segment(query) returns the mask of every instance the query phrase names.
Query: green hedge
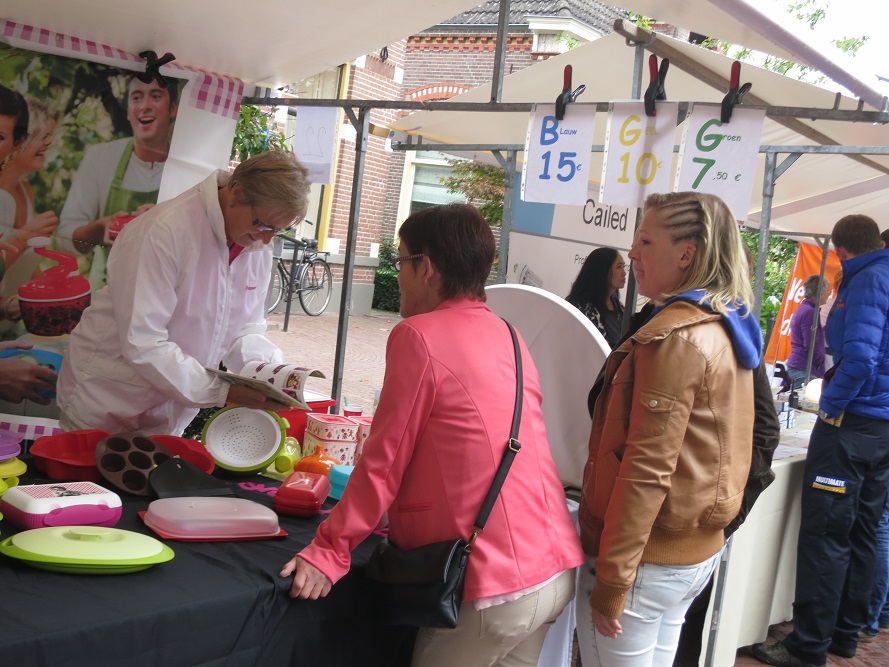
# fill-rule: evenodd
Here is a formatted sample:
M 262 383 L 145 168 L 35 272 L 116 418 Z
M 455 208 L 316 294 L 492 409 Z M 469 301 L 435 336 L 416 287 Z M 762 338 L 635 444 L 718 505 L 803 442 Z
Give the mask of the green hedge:
M 399 290 L 397 279 L 397 273 L 392 266 L 391 262 L 397 255 L 397 247 L 391 238 L 383 238 L 380 243 L 379 258 L 379 264 L 375 272 L 375 285 L 372 305 L 374 309 L 396 312 L 400 311 Z

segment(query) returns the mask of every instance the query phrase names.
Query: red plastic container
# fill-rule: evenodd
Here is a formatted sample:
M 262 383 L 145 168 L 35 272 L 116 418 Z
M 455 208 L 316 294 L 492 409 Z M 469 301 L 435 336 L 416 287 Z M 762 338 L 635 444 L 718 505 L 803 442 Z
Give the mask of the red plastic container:
M 284 514 L 307 517 L 313 516 L 317 514 L 330 493 L 331 487 L 328 476 L 311 472 L 293 472 L 283 483 L 274 496 L 274 504 L 277 511 Z
M 330 408 L 336 406 L 336 401 L 332 399 L 324 399 L 326 400 L 307 401 L 310 411 L 295 409 L 276 412 L 277 415 L 287 420 L 290 426 L 286 431 L 286 435 L 296 438 L 302 446 L 307 422 L 308 413 L 328 413 Z
M 38 438 L 32 445 L 29 450 L 38 469 L 51 479 L 99 482 L 102 477 L 96 464 L 95 451 L 98 443 L 109 436 L 110 432 L 99 430 L 80 430 Z
M 129 215 L 121 215 L 116 217 L 114 222 L 108 227 L 108 235 L 110 240 L 115 240 L 126 224 L 133 220 L 135 216 Z
M 207 473 L 212 474 L 215 468 L 215 461 L 210 453 L 203 444 L 197 441 L 172 435 L 158 434 L 160 435 L 150 435 L 149 439 L 166 448 L 173 456 L 177 456 Z
M 88 280 L 78 273 L 77 259 L 72 255 L 42 248 L 35 248 L 35 253 L 58 262 L 58 266 L 50 268 L 42 275 L 21 285 L 18 290 L 22 318 L 28 333 L 41 336 L 59 336 L 69 334 L 79 322 L 83 312 L 91 303 L 91 289 Z

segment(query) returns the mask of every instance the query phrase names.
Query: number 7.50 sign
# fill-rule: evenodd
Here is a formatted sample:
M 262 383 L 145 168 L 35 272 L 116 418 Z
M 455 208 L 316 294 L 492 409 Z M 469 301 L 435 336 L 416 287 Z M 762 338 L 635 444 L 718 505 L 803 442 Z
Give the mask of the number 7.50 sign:
M 721 106 L 696 104 L 686 123 L 681 149 L 679 170 L 676 181 L 676 190 L 703 192 L 719 196 L 728 204 L 737 219 L 743 221 L 747 219 L 756 169 L 756 165 L 765 114 L 765 110 L 734 108 L 730 123 L 722 123 L 720 119 Z
M 575 205 L 583 205 L 587 197 L 589 165 L 596 111 L 596 106 L 576 104 L 568 107 L 562 121 L 556 119 L 554 105 L 537 105 L 532 113 L 526 141 L 522 183 L 522 200 L 532 202 Z

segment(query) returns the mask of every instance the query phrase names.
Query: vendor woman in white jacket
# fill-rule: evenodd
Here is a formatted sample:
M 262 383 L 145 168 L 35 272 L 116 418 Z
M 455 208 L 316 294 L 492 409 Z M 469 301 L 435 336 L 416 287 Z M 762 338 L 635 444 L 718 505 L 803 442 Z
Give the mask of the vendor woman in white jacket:
M 129 223 L 117 238 L 108 262 L 108 285 L 92 295 L 92 301 L 72 334 L 57 383 L 62 430 L 91 429 L 180 435 L 201 408 L 232 403 L 260 409 L 284 409 L 257 391 L 228 383 L 205 370 L 223 364 L 231 372 L 240 372 L 249 361 L 283 362 L 282 352 L 265 337 L 265 297 L 273 260 L 268 244 L 276 234 L 290 227 L 305 216 L 309 186 L 307 171 L 290 152 L 270 151 L 241 162 L 232 175 L 219 171 L 174 199 L 159 204 Z

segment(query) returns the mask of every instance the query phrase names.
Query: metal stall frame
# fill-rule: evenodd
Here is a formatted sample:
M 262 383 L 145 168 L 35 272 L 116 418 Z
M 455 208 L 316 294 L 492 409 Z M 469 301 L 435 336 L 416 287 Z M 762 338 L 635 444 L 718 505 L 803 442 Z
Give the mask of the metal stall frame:
M 339 413 L 341 396 L 351 290 L 367 140 L 370 129 L 369 117 L 371 109 L 466 111 L 487 113 L 508 112 L 531 112 L 536 103 L 501 103 L 509 9 L 510 0 L 501 0 L 490 101 L 486 103 L 449 102 L 414 102 L 395 100 L 298 99 L 263 97 L 245 97 L 242 103 L 275 106 L 331 106 L 343 108 L 356 131 L 356 157 L 354 167 L 335 360 L 332 393 Z M 855 155 L 889 155 L 889 146 L 785 145 L 761 145 L 758 151 L 767 157 L 762 189 L 763 196 L 759 230 L 758 259 L 754 279 L 754 292 L 757 298 L 753 314 L 758 318 L 760 313 L 773 198 L 775 184 L 802 154 L 813 153 Z M 525 148 L 520 144 L 425 144 L 420 136 L 416 140 L 392 141 L 392 149 L 398 151 L 438 150 L 445 152 L 490 152 L 506 172 L 506 187 L 501 235 L 501 256 L 508 253 L 517 153 Z M 833 108 L 810 108 L 749 103 L 743 106 L 764 108 L 768 117 L 785 119 L 792 125 L 795 118 L 802 118 L 889 124 L 889 98 L 884 97 L 880 111 L 864 111 L 862 101 L 856 110 L 839 110 L 839 94 Z M 634 48 L 634 69 L 631 99 L 640 99 L 645 51 L 649 51 L 662 58 L 670 57 L 672 49 L 652 32 L 637 27 L 623 20 L 615 21 L 615 31 L 625 36 L 627 45 Z M 704 658 L 704 665 L 713 665 L 719 614 L 723 601 L 726 567 L 731 551 L 731 539 L 723 553 L 719 579 L 715 583 L 708 648 Z M 823 249 L 821 273 L 823 279 L 830 237 L 816 233 L 778 232 L 783 236 L 812 238 Z M 637 298 L 637 287 L 631 274 L 628 285 L 627 312 L 632 314 Z M 677 124 L 688 114 L 689 102 L 680 102 Z M 599 113 L 611 110 L 611 102 L 594 102 Z M 714 83 L 710 73 L 691 72 L 703 81 Z M 505 282 L 505 261 L 501 261 L 497 282 Z M 592 145 L 591 152 L 604 152 L 604 145 Z M 641 209 L 637 209 L 636 227 L 641 219 Z M 788 155 L 779 165 L 778 155 Z M 811 137 L 813 132 L 801 132 Z M 810 369 L 812 350 L 808 362 Z

